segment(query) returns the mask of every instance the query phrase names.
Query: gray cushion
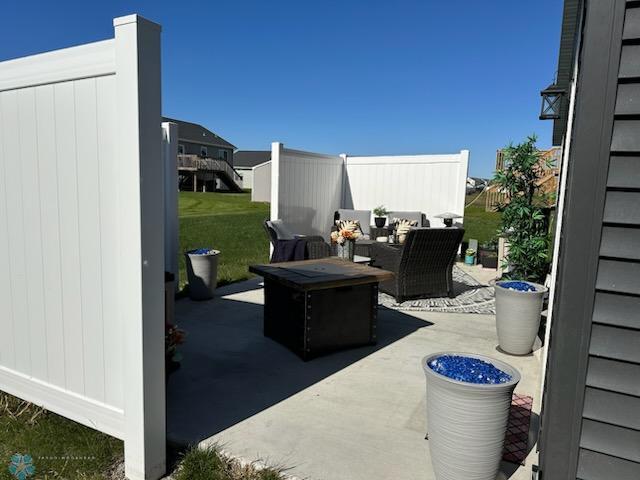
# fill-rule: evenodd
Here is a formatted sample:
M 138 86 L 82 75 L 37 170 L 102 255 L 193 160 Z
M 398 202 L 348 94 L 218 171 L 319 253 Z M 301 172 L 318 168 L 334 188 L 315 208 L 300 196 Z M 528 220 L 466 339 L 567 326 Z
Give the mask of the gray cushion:
M 295 238 L 294 234 L 282 220 L 272 220 L 267 222 L 270 227 L 275 231 L 278 240 L 290 240 Z
M 388 213 L 388 217 L 390 222 L 397 218 L 398 219 L 403 219 L 415 221 L 419 227 L 425 226 L 424 224 L 422 212 L 416 211 L 396 211 Z
M 340 220 L 351 220 L 359 222 L 361 228 L 364 235 L 368 238 L 370 233 L 371 215 L 371 210 L 360 210 L 342 209 L 338 209 Z

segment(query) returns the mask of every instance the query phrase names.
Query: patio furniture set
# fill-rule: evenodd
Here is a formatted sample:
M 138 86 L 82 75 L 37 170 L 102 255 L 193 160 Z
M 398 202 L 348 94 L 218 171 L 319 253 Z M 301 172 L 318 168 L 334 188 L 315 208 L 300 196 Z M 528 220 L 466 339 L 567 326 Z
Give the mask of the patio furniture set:
M 250 266 L 250 271 L 265 278 L 264 334 L 288 347 L 305 360 L 335 349 L 371 344 L 377 340 L 375 333 L 379 291 L 389 294 L 399 303 L 411 299 L 439 296 L 453 296 L 452 270 L 465 231 L 460 228 L 429 228 L 425 215 L 419 212 L 395 212 L 391 218 L 412 226 L 398 236 L 392 227 L 369 226 L 371 212 L 340 210 L 335 213 L 335 231 L 342 228 L 359 229 L 353 241 L 355 248 L 350 262 L 338 257 L 335 251 L 341 247 L 335 244 L 330 245 L 322 237 L 297 235 L 281 220 L 268 220 L 263 222 L 274 250 L 270 264 Z M 347 235 L 341 231 L 331 236 Z
M 390 271 L 394 274 L 393 278 L 386 279 L 380 286 L 381 291 L 392 296 L 400 303 L 409 299 L 439 296 L 453 296 L 452 271 L 460 244 L 464 235 L 464 228 L 429 228 L 429 223 L 424 214 L 420 212 L 392 212 L 388 216 L 396 221 L 386 227 L 370 226 L 371 212 L 367 210 L 342 210 L 336 211 L 334 216 L 335 230 L 343 222 L 351 222 L 360 230 L 359 235 L 354 241 L 354 254 L 350 259 L 356 263 L 368 264 L 373 267 Z M 296 235 L 280 220 L 267 220 L 264 224 L 274 250 L 270 263 L 277 263 L 289 260 L 323 259 L 337 256 L 337 245 L 327 243 L 323 237 Z M 304 245 L 305 252 L 287 259 L 283 252 L 288 245 Z M 394 234 L 394 224 L 403 221 L 410 222 L 413 226 L 403 235 Z

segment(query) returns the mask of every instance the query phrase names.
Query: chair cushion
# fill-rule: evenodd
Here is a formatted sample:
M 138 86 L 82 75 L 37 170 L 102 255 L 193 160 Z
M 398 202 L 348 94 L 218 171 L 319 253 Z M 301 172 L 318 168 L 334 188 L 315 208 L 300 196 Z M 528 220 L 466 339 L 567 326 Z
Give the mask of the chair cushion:
M 396 233 L 399 235 L 405 235 L 413 228 L 418 226 L 418 222 L 414 220 L 404 219 L 399 219 L 396 225 Z M 394 221 L 395 223 L 395 218 Z
M 403 219 L 415 221 L 417 226 L 421 227 L 424 226 L 423 221 L 423 216 L 422 212 L 416 211 L 399 211 L 395 212 L 389 212 L 388 218 L 392 221 L 395 219 Z
M 338 209 L 339 219 L 343 221 L 348 220 L 357 221 L 360 225 L 362 233 L 368 237 L 370 233 L 371 214 L 371 210 L 360 210 L 342 209 Z
M 295 238 L 294 234 L 283 221 L 278 219 L 279 220 L 272 220 L 267 222 L 268 224 L 275 232 L 278 240 L 291 240 Z

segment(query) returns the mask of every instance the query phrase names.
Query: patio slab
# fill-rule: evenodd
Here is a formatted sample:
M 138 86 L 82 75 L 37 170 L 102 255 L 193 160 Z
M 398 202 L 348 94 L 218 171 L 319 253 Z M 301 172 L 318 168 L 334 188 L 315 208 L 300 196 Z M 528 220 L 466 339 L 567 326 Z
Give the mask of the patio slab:
M 408 312 L 381 309 L 379 315 L 379 345 L 348 350 L 305 362 L 282 346 L 262 336 L 262 310 L 263 294 L 259 278 L 220 289 L 216 298 L 207 302 L 179 301 L 176 308 L 177 323 L 188 332 L 182 368 L 168 379 L 168 436 L 171 441 L 181 444 L 219 444 L 227 453 L 248 461 L 260 460 L 289 468 L 290 475 L 311 480 L 434 479 L 431 469 L 426 432 L 424 375 L 420 366 L 422 356 L 439 351 L 454 350 L 481 353 L 504 360 L 519 369 L 523 378 L 516 391 L 534 397 L 532 432 L 538 430 L 540 350 L 529 356 L 513 357 L 496 349 L 495 318 L 490 315 Z M 530 480 L 530 464 L 536 454 L 532 451 L 524 468 L 505 463 L 500 478 Z M 487 272 L 478 267 L 470 267 L 469 272 L 486 281 Z M 536 442 L 532 435 L 530 447 Z

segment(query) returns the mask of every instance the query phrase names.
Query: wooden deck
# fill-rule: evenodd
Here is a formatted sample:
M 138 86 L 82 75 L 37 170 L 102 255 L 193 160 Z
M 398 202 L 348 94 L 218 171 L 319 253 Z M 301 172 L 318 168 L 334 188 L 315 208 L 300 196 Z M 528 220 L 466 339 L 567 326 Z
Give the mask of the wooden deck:
M 177 161 L 178 173 L 183 176 L 191 178 L 193 192 L 198 191 L 199 185 L 203 191 L 207 191 L 207 183 L 214 182 L 218 177 L 231 191 L 242 192 L 242 178 L 226 160 L 200 157 L 196 155 L 191 155 L 179 154 Z

